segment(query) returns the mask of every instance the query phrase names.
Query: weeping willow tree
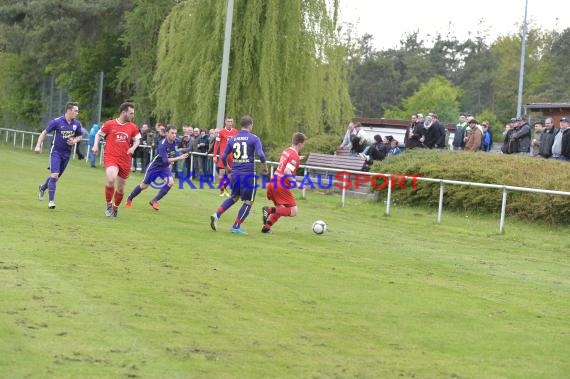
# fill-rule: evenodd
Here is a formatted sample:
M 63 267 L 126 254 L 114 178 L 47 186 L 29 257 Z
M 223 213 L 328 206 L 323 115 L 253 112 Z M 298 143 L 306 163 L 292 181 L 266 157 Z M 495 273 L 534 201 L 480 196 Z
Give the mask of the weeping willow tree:
M 226 113 L 238 118 L 244 114 L 253 115 L 255 122 L 255 133 L 278 142 L 287 141 L 293 132 L 299 130 L 311 135 L 322 133 L 329 130 L 340 130 L 352 115 L 346 73 L 344 46 L 339 41 L 336 20 L 338 1 L 316 0 L 235 0 L 226 109 Z M 216 120 L 225 22 L 226 0 L 193 0 L 181 4 L 174 8 L 163 24 L 160 32 L 157 56 L 157 69 L 154 77 L 156 113 L 159 118 L 177 124 L 191 122 L 204 127 L 214 127 Z

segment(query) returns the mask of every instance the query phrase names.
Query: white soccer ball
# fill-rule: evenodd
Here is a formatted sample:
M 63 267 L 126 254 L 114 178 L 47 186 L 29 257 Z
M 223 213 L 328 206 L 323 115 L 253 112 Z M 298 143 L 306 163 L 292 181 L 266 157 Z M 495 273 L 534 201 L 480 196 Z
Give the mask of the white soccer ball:
M 324 234 L 327 229 L 327 225 L 324 221 L 320 220 L 318 220 L 314 222 L 312 226 L 312 229 L 314 233 L 319 235 Z

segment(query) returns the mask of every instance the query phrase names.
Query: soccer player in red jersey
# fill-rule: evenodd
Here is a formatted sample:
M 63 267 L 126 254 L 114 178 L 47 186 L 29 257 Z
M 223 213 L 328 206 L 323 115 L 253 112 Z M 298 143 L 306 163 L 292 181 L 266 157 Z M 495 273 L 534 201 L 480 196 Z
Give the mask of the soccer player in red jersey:
M 292 141 L 292 145 L 283 151 L 276 171 L 274 175 L 275 179 L 268 182 L 266 190 L 266 194 L 268 199 L 273 201 L 275 207 L 262 207 L 264 225 L 261 231 L 263 233 L 269 233 L 272 227 L 278 220 L 281 216 L 288 217 L 296 217 L 298 210 L 296 200 L 290 189 L 296 186 L 295 177 L 296 172 L 299 167 L 301 159 L 299 153 L 303 147 L 306 137 L 303 133 L 298 132 L 293 134 Z
M 233 118 L 230 116 L 226 116 L 224 128 L 220 129 L 217 136 L 214 144 L 213 155 L 213 160 L 216 164 L 218 169 L 218 173 L 219 183 L 222 183 L 223 178 L 226 173 L 225 171 L 225 167 L 221 159 L 220 160 L 222 154 L 225 150 L 227 144 L 230 138 L 234 136 L 238 133 L 237 129 L 233 128 Z M 229 193 L 225 191 L 227 185 L 220 185 L 220 192 L 219 196 L 229 196 Z M 227 158 L 227 162 L 230 169 L 232 165 L 233 155 L 230 153 Z
M 126 102 L 120 105 L 119 112 L 121 113 L 117 119 L 106 121 L 96 136 L 94 145 L 92 149 L 93 153 L 97 154 L 99 142 L 102 137 L 105 137 L 104 165 L 106 169 L 106 177 L 105 194 L 107 206 L 105 213 L 107 217 L 117 217 L 118 208 L 122 200 L 126 181 L 130 174 L 132 156 L 139 144 L 141 137 L 139 129 L 132 121 L 134 118 L 134 103 Z

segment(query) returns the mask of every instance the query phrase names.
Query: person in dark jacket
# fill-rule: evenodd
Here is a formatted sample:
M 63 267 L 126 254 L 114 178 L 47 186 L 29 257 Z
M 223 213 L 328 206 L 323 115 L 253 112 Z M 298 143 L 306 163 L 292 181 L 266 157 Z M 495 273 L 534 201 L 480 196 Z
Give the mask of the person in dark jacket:
M 426 131 L 425 134 L 425 138 L 423 142 L 425 146 L 431 149 L 438 147 L 438 143 L 440 143 L 442 135 L 439 122 L 430 115 L 425 118 L 424 126 Z
M 406 134 L 404 142 L 406 149 L 412 149 L 418 147 L 425 147 L 422 138 L 424 138 L 425 130 L 423 116 L 424 115 L 418 114 L 412 116 L 412 120 Z
M 544 127 L 542 130 L 539 146 L 538 152 L 538 156 L 545 158 L 550 158 L 552 155 L 552 146 L 554 141 L 554 137 L 555 131 L 553 120 L 552 118 L 546 118 L 544 122 Z
M 511 135 L 511 139 L 517 142 L 518 148 L 518 153 L 527 155 L 530 154 L 531 136 L 531 131 L 530 127 L 526 121 L 524 117 L 517 119 L 517 126 L 515 126 L 514 131 Z
M 463 150 L 464 146 L 464 144 L 465 132 L 468 125 L 467 122 L 467 116 L 464 114 L 460 114 L 459 117 L 459 121 L 455 128 L 453 143 L 452 141 L 453 150 Z

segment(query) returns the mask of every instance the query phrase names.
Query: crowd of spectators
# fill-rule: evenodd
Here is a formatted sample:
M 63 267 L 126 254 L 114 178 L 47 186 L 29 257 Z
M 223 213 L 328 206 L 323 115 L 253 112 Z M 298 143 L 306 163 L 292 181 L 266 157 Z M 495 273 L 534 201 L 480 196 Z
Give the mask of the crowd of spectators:
M 212 158 L 207 155 L 212 153 L 217 130 L 213 129 L 208 130 L 193 127 L 189 124 L 182 127 L 182 134 L 176 138 L 179 154 L 196 152 L 201 154 L 194 154 L 193 159 L 189 157 L 182 161 L 176 162 L 173 167 L 173 173 L 177 178 L 179 175 L 190 176 L 193 180 L 201 174 L 208 175 L 212 174 L 213 165 Z M 144 173 L 151 162 L 153 157 L 157 156 L 158 145 L 165 136 L 166 125 L 161 123 L 157 123 L 153 131 L 146 123 L 140 126 L 141 141 L 139 146 L 135 151 L 133 155 L 131 168 L 132 172 L 140 171 Z M 99 129 L 99 124 L 93 124 L 89 136 L 89 145 L 92 147 L 94 136 Z M 96 167 L 96 156 L 90 152 L 89 159 L 90 167 Z
M 425 118 L 422 113 L 413 114 L 406 130 L 403 143 L 404 151 L 419 148 L 461 150 L 468 152 L 489 152 L 496 151 L 503 154 L 515 154 L 562 160 L 570 160 L 570 148 L 569 117 L 561 118 L 559 127 L 555 127 L 552 117 L 534 123 L 534 134 L 525 117 L 513 118 L 505 126 L 502 143 L 500 149 L 493 149 L 493 136 L 488 119 L 480 122 L 470 115 L 466 114 L 459 115 L 452 141 L 449 141 L 449 132 L 439 120 L 437 113 L 431 112 Z M 360 156 L 369 164 L 375 161 L 382 161 L 388 156 L 400 153 L 399 143 L 390 136 L 382 137 L 378 134 L 374 136 L 374 141 L 368 141 L 361 124 L 357 122 L 350 122 L 342 142 L 336 152 L 349 151 L 351 155 Z

